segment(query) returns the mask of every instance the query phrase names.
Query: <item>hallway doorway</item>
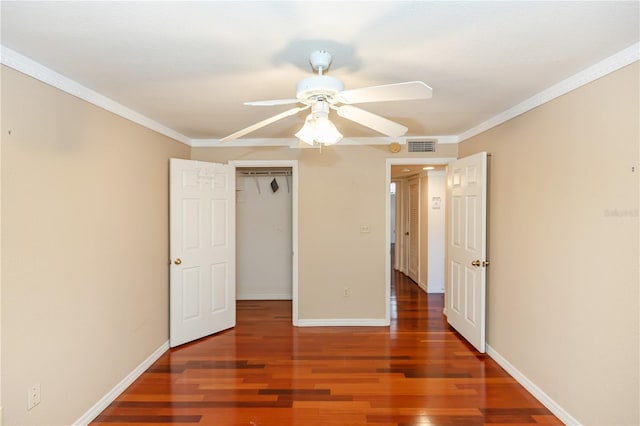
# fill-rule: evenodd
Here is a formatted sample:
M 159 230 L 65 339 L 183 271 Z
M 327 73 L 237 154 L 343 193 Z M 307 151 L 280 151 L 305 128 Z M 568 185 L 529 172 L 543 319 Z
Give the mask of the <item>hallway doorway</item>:
M 393 274 L 397 271 L 410 277 L 424 292 L 444 293 L 444 253 L 446 181 L 445 173 L 446 165 L 455 158 L 388 158 L 387 163 L 387 182 L 386 213 L 387 237 L 385 246 L 387 254 L 386 267 L 388 319 L 390 319 L 391 285 Z

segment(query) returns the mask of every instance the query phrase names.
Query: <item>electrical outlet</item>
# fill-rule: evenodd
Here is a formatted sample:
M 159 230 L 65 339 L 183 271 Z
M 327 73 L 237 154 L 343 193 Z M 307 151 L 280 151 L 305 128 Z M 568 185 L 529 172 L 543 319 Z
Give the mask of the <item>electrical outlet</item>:
M 30 410 L 39 404 L 40 404 L 41 400 L 40 384 L 38 383 L 30 387 L 27 392 L 28 396 L 28 401 L 27 409 Z
M 363 224 L 361 225 L 360 226 L 360 233 L 369 233 L 371 232 L 370 227 L 368 224 Z
M 350 296 L 349 292 L 349 288 L 347 287 L 345 287 L 344 290 L 343 295 L 345 298 Z

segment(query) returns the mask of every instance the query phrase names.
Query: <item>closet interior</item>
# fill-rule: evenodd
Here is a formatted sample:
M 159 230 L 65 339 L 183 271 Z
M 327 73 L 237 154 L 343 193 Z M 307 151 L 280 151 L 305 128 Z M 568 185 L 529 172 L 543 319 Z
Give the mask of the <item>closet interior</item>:
M 236 277 L 236 299 L 241 300 L 292 300 L 292 169 L 288 167 L 261 167 L 255 168 L 237 167 L 236 172 Z

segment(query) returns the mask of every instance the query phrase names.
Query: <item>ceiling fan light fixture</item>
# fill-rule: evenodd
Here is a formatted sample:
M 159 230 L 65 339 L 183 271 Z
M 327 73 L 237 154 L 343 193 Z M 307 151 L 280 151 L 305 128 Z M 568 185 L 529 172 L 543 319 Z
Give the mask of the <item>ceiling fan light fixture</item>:
M 307 144 L 313 146 L 315 142 L 326 145 L 331 145 L 340 141 L 343 137 L 343 136 L 325 114 L 317 114 L 313 113 L 308 115 L 303 126 L 295 135 L 298 139 Z
M 334 144 L 340 141 L 344 137 L 337 129 L 333 123 L 326 117 L 321 116 L 316 118 L 315 123 L 315 134 L 314 139 L 321 144 L 330 145 Z
M 303 127 L 294 135 L 303 142 L 309 145 L 313 146 L 314 142 L 315 129 L 315 125 L 313 117 L 313 114 L 309 114 L 305 120 Z

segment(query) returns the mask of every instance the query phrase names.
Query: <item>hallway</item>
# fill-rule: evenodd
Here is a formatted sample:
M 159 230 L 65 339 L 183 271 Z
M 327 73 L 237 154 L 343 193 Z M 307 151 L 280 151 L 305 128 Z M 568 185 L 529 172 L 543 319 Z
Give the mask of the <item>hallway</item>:
M 443 294 L 425 294 L 403 274 L 394 272 L 392 289 L 391 327 L 327 327 L 301 328 L 291 327 L 291 301 L 237 301 L 237 328 L 168 351 L 96 419 L 94 424 L 272 425 L 366 425 L 387 426 L 406 425 L 561 424 L 555 417 L 490 358 L 476 352 L 448 326 L 442 314 Z

